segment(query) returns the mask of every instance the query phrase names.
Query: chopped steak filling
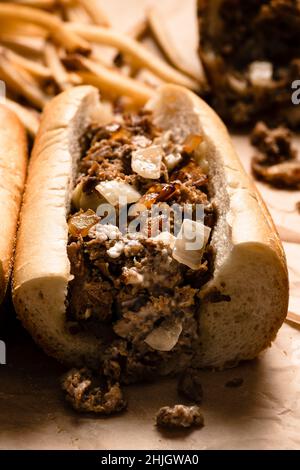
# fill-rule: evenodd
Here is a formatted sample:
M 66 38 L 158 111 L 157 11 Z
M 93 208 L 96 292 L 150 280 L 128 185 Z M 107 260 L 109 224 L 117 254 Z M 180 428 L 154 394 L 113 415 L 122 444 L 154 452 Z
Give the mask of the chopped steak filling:
M 266 182 L 274 187 L 292 189 L 300 189 L 300 162 L 297 158 L 297 151 L 293 148 L 292 141 L 293 135 L 289 130 L 283 127 L 272 129 L 268 128 L 263 122 L 259 122 L 255 127 L 251 135 L 251 144 L 256 147 L 257 152 L 252 159 L 252 169 L 254 176 L 258 179 Z
M 174 407 L 162 407 L 159 411 L 156 416 L 156 423 L 158 427 L 178 429 L 182 428 L 199 427 L 204 427 L 204 418 L 200 409 L 198 406 L 175 405 Z
M 293 0 L 253 0 L 249 1 L 235 0 L 223 0 L 216 2 L 201 0 L 199 15 L 201 26 L 201 39 L 200 52 L 210 80 L 212 91 L 212 104 L 223 118 L 234 125 L 243 125 L 261 118 L 273 123 L 285 122 L 295 126 L 300 124 L 300 113 L 291 102 L 291 83 L 300 78 L 300 45 L 299 41 L 300 25 L 300 2 Z
M 98 337 L 102 348 L 100 374 L 105 385 L 94 386 L 90 373 L 86 371 L 73 371 L 65 378 L 63 386 L 69 400 L 76 409 L 107 414 L 113 411 L 113 406 L 117 412 L 125 406 L 120 390 L 120 382 L 125 384 L 153 379 L 160 375 L 177 374 L 190 366 L 198 342 L 199 289 L 211 278 L 213 267 L 213 252 L 209 242 L 209 232 L 215 227 L 216 211 L 209 199 L 209 179 L 206 162 L 201 151 L 202 136 L 191 135 L 183 142 L 178 142 L 171 131 L 164 132 L 153 125 L 151 113 L 141 112 L 134 115 L 125 115 L 109 125 L 89 129 L 82 144 L 84 151 L 78 166 L 78 174 L 68 221 L 69 231 L 68 253 L 73 279 L 70 283 L 67 302 L 67 322 L 71 332 L 84 330 Z M 198 259 L 196 269 L 176 245 L 177 236 L 171 235 L 175 225 L 174 214 L 169 208 L 175 203 L 182 208 L 188 203 L 194 216 L 196 204 L 201 204 L 204 209 L 204 228 L 208 234 L 200 250 L 196 251 L 193 257 Z M 134 233 L 127 229 L 122 231 L 117 222 L 104 223 L 104 214 L 99 214 L 98 206 L 104 202 L 114 205 L 120 222 L 121 208 L 115 197 L 126 193 L 128 197 L 128 208 L 136 210 L 141 204 L 145 209 L 145 223 Z M 150 212 L 154 204 L 163 210 L 163 214 Z M 163 224 L 169 221 L 170 233 L 162 232 Z M 187 385 L 190 395 L 195 395 L 192 383 Z M 157 231 L 154 237 L 152 230 L 154 226 Z M 135 220 L 130 214 L 130 222 Z

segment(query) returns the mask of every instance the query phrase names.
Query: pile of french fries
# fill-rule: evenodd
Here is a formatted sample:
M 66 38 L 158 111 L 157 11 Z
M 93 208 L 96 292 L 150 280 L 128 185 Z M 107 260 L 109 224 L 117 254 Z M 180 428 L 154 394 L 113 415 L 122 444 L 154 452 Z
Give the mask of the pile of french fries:
M 0 80 L 5 82 L 7 90 L 6 105 L 12 108 L 19 116 L 32 136 L 36 134 L 39 124 L 40 113 L 47 102 L 58 93 L 71 87 L 82 84 L 91 84 L 99 88 L 103 99 L 128 109 L 144 104 L 152 94 L 157 78 L 157 83 L 169 82 L 182 85 L 196 91 L 200 88 L 198 79 L 180 70 L 175 57 L 171 66 L 172 55 L 168 49 L 164 51 L 169 60 L 165 60 L 152 52 L 138 40 L 149 28 L 157 39 L 159 32 L 155 19 L 150 15 L 132 29 L 128 34 L 120 33 L 112 28 L 108 19 L 97 0 L 17 0 L 17 1 L 0 1 Z M 149 71 L 153 80 L 147 80 L 147 74 L 141 75 L 140 70 Z M 108 46 L 112 53 L 108 56 L 104 53 Z M 163 49 L 164 41 L 158 41 Z

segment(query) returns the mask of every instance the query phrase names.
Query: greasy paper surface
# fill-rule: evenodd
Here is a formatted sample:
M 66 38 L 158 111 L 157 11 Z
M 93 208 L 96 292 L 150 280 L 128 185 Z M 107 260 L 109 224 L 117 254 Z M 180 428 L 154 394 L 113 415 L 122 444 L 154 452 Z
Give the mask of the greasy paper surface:
M 0 449 L 167 449 L 300 449 L 300 327 L 290 324 L 284 324 L 274 344 L 256 360 L 229 371 L 219 372 L 201 372 L 204 395 L 203 410 L 206 425 L 203 429 L 180 433 L 159 433 L 154 424 L 154 415 L 161 406 L 183 402 L 176 395 L 176 382 L 166 381 L 155 384 L 130 387 L 126 391 L 129 402 L 129 410 L 121 415 L 106 419 L 76 414 L 64 402 L 59 386 L 59 378 L 64 369 L 41 352 L 25 332 L 14 322 L 4 329 L 0 323 L 0 338 L 6 340 L 8 365 L 0 366 Z M 267 202 L 283 238 L 289 264 L 291 287 L 290 311 L 300 314 L 300 215 L 295 210 L 295 203 L 300 201 L 300 192 L 285 192 L 272 190 L 259 183 L 260 189 Z M 122 7 L 122 15 L 113 14 L 113 23 L 119 29 L 125 31 L 135 24 L 136 20 L 143 17 L 143 0 L 126 0 L 126 16 Z M 248 168 L 252 151 L 247 136 L 239 136 L 234 139 L 243 164 Z M 225 383 L 236 377 L 244 378 L 244 385 L 235 389 L 225 387 Z M 120 0 L 103 1 L 109 11 L 115 12 Z M 195 0 L 187 0 L 177 4 L 190 6 Z M 6 317 L 11 311 L 11 306 L 5 305 Z M 170 0 L 161 0 L 159 5 L 166 5 Z M 144 0 L 148 5 L 156 0 Z

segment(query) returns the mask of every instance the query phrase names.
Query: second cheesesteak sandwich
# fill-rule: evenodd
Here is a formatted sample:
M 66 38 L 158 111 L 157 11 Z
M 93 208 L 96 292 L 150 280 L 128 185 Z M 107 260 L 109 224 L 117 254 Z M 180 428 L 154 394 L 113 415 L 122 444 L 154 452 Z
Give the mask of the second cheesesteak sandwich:
M 239 126 L 255 123 L 259 118 L 276 125 L 284 123 L 297 128 L 300 122 L 299 107 L 292 102 L 293 90 L 299 87 L 300 67 L 300 2 L 296 0 L 198 0 L 198 6 L 201 38 L 200 53 L 211 88 L 211 101 L 214 108 L 229 124 Z
M 109 414 L 126 406 L 120 385 L 181 373 L 191 367 L 228 367 L 255 356 L 273 340 L 287 313 L 288 285 L 285 259 L 278 236 L 264 204 L 241 166 L 224 125 L 210 108 L 190 91 L 174 85 L 165 85 L 158 89 L 144 109 L 134 113 L 110 115 L 99 101 L 97 89 L 89 86 L 78 87 L 61 94 L 46 107 L 31 159 L 18 239 L 13 288 L 14 303 L 21 321 L 46 352 L 68 365 L 85 368 L 72 370 L 66 377 L 63 386 L 75 409 Z M 95 379 L 88 367 L 96 372 Z

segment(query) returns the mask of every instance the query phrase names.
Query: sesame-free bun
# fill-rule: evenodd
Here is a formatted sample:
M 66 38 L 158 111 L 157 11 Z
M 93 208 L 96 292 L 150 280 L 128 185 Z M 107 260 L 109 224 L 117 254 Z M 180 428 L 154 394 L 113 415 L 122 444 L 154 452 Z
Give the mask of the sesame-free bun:
M 211 193 L 218 210 L 218 221 L 213 233 L 212 244 L 216 252 L 215 268 L 213 278 L 201 291 L 201 307 L 199 313 L 200 340 L 193 365 L 201 367 L 221 367 L 230 366 L 242 360 L 253 358 L 273 340 L 287 313 L 288 295 L 288 280 L 285 258 L 279 238 L 270 216 L 260 196 L 242 167 L 225 127 L 218 117 L 206 103 L 185 88 L 173 85 L 163 85 L 154 94 L 147 106 L 153 113 L 154 122 L 162 129 L 173 129 L 176 134 L 184 138 L 190 134 L 201 134 L 205 137 L 210 171 Z M 70 265 L 67 254 L 67 241 L 68 237 L 67 218 L 77 161 L 80 157 L 80 139 L 88 125 L 96 119 L 98 123 L 107 122 L 108 118 L 99 101 L 97 89 L 89 86 L 81 86 L 64 92 L 48 104 L 43 114 L 41 125 L 33 150 L 18 237 L 14 275 L 13 297 L 16 310 L 22 322 L 36 340 L 47 352 L 65 363 L 74 365 L 97 364 L 101 353 L 101 342 L 90 334 L 70 334 L 66 327 L 66 300 L 70 271 Z M 230 297 L 231 301 L 212 302 L 210 293 L 216 290 Z

